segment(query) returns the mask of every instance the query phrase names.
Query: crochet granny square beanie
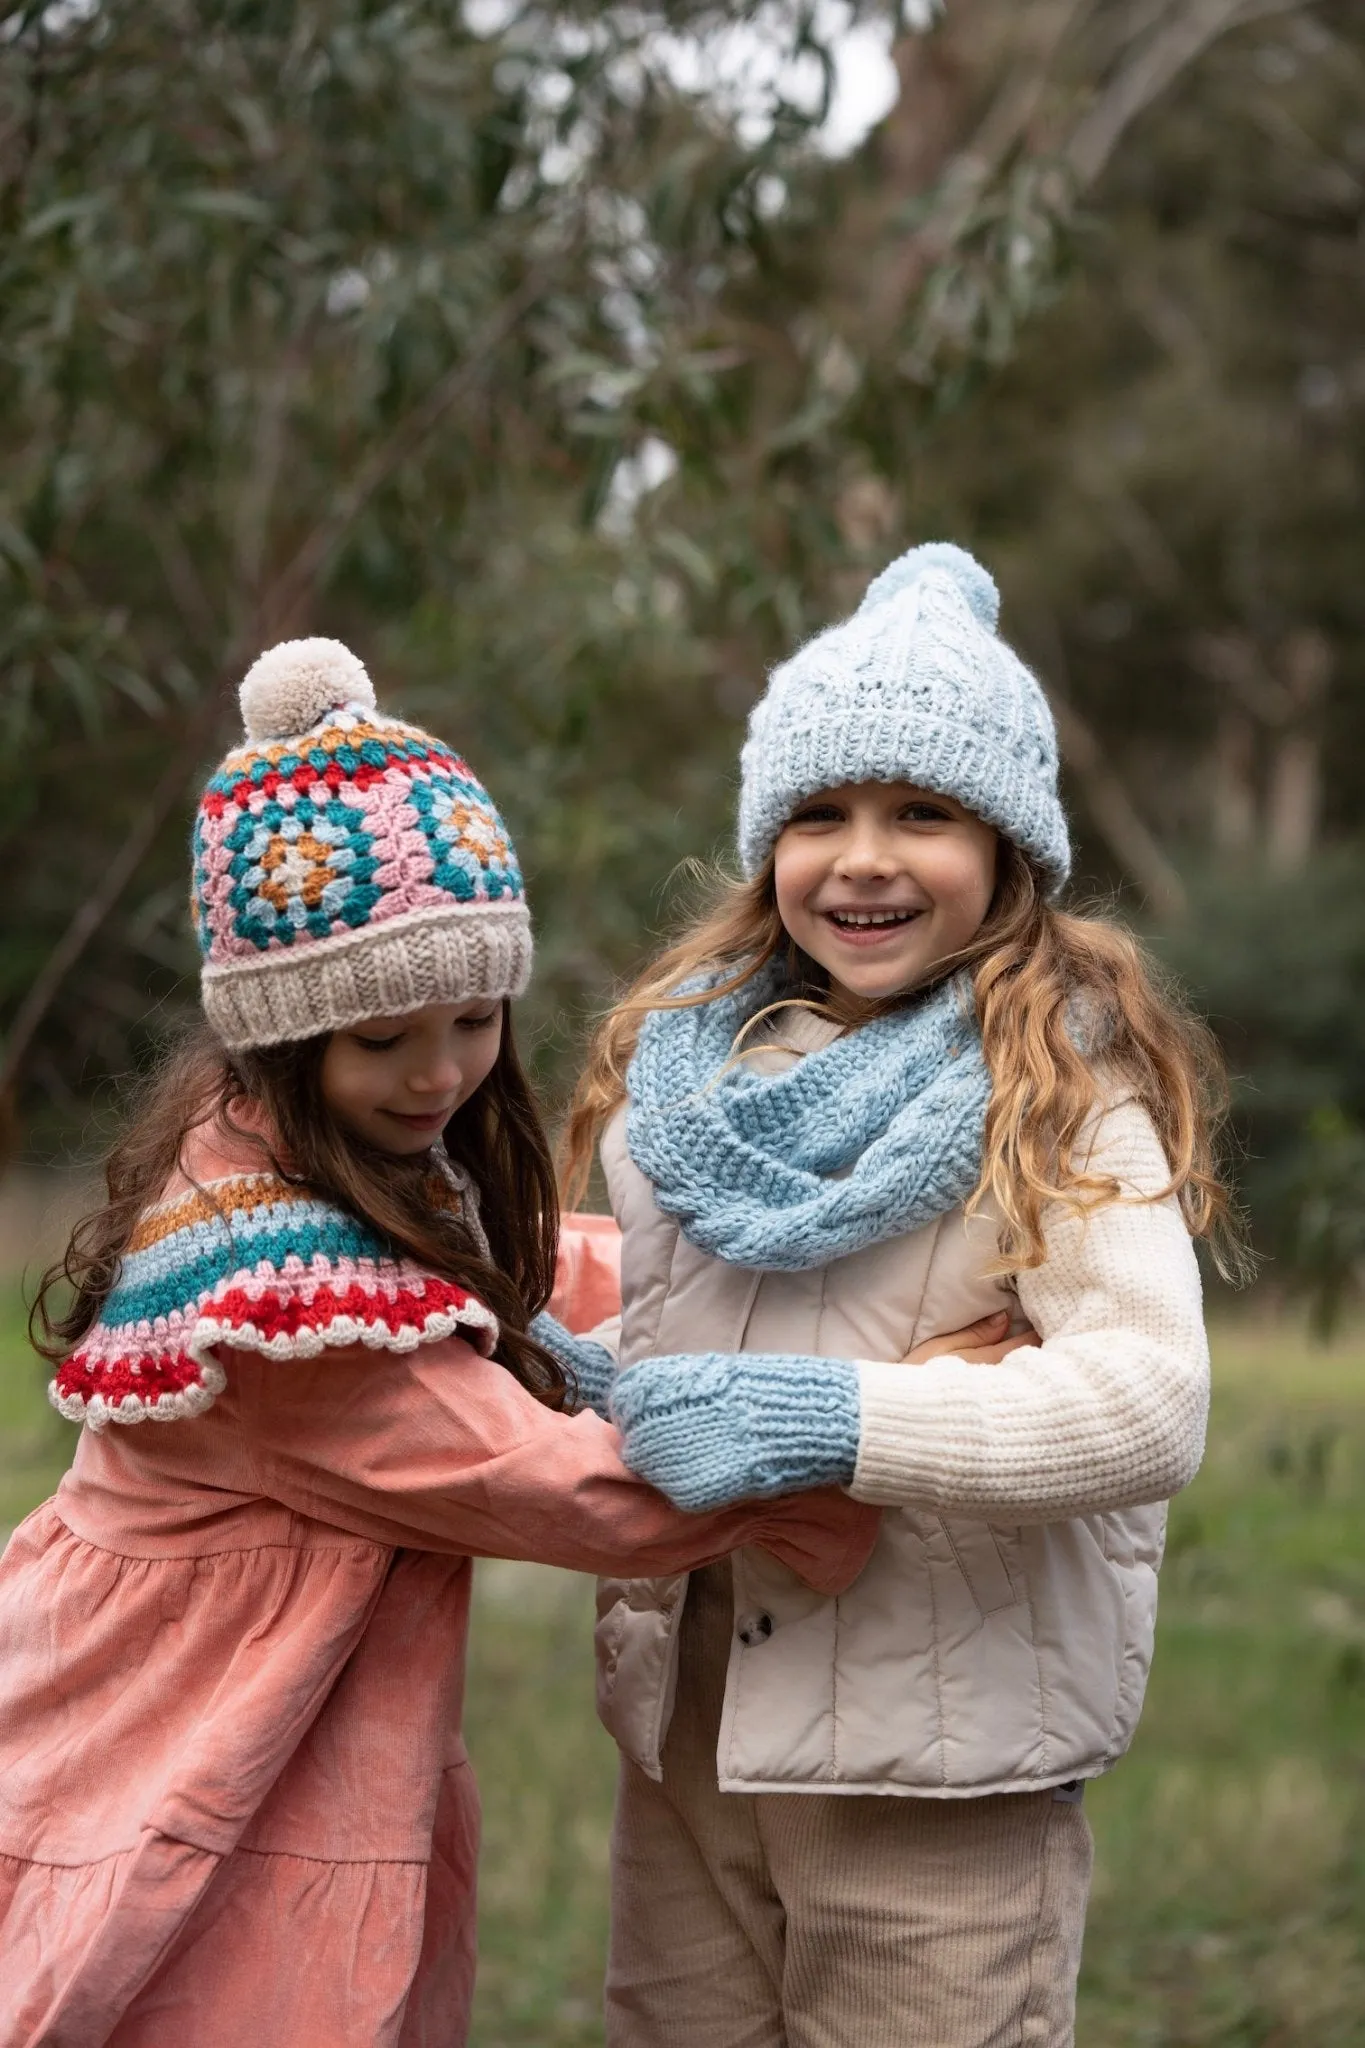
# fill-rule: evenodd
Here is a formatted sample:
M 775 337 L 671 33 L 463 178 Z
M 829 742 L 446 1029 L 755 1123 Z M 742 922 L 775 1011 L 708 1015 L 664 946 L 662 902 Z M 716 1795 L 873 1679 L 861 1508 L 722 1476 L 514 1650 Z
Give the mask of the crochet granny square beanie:
M 462 759 L 423 730 L 380 715 L 370 679 L 360 660 L 338 641 L 316 638 L 281 643 L 258 658 L 240 687 L 246 741 L 226 758 L 201 796 L 193 831 L 192 908 L 202 957 L 201 994 L 207 1018 L 229 1050 L 318 1036 L 373 1016 L 397 1015 L 431 1003 L 517 996 L 529 979 L 533 944 L 523 882 L 506 829 L 485 789 Z
M 1000 596 L 991 574 L 968 553 L 951 543 L 928 543 L 909 550 L 874 579 L 854 616 L 820 633 L 772 673 L 767 692 L 753 709 L 741 758 L 739 849 L 745 874 L 757 875 L 795 806 L 822 789 L 865 781 L 904 781 L 956 799 L 1026 851 L 1059 889 L 1071 869 L 1068 827 L 1058 794 L 1058 753 L 1053 719 L 1036 678 L 996 633 Z

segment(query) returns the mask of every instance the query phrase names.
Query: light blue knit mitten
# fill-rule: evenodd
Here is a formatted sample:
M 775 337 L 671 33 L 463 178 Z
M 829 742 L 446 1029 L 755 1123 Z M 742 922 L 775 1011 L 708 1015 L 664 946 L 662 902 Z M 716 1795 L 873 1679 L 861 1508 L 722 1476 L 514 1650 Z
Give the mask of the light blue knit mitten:
M 700 1513 L 744 1499 L 774 1496 L 853 1479 L 859 1442 L 860 1408 L 857 1370 L 850 1361 L 792 1354 L 670 1354 L 642 1361 L 618 1377 L 611 1393 L 611 1415 L 622 1432 L 624 1461 L 682 1509 Z
M 609 1420 L 608 1400 L 617 1370 L 616 1360 L 608 1348 L 592 1339 L 575 1335 L 547 1311 L 542 1311 L 530 1323 L 530 1334 L 572 1373 L 579 1391 L 577 1409 L 590 1408 L 604 1420 Z

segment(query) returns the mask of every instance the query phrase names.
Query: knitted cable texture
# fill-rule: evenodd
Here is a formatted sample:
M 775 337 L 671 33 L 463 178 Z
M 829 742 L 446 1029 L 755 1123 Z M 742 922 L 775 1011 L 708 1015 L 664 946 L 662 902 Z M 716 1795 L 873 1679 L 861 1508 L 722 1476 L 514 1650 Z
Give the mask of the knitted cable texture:
M 819 790 L 867 781 L 904 781 L 956 799 L 1026 850 L 1059 888 L 1071 866 L 1068 829 L 1057 791 L 1058 753 L 1052 717 L 1038 682 L 995 630 L 999 600 L 994 580 L 972 556 L 950 543 L 931 543 L 910 550 L 875 578 L 855 615 L 819 634 L 771 674 L 768 690 L 752 710 L 741 762 L 738 846 L 746 874 L 757 874 L 796 805 Z
M 847 1484 L 857 1464 L 860 1429 L 858 1372 L 849 1361 L 777 1354 L 666 1354 L 640 1362 L 618 1377 L 612 1394 L 611 1413 L 621 1431 L 623 1461 L 683 1510 L 702 1513 L 741 1499 L 770 1497 L 824 1484 Z
M 136 1229 L 100 1319 L 51 1381 L 48 1398 L 66 1418 L 94 1427 L 190 1417 L 208 1408 L 227 1383 L 215 1347 L 258 1352 L 277 1360 L 315 1356 L 327 1349 L 356 1345 L 400 1353 L 459 1334 L 487 1356 L 496 1342 L 498 1325 L 490 1310 L 461 1287 L 393 1254 L 382 1238 L 355 1218 L 268 1172 L 226 1177 L 149 1208 Z
M 1166 1500 L 1191 1481 L 1202 1457 L 1209 1398 L 1209 1369 L 1198 1265 L 1176 1198 L 1157 1199 L 1171 1173 L 1160 1139 L 1145 1111 L 1128 1101 L 1101 1117 L 1087 1160 L 1089 1172 L 1116 1180 L 1126 1198 L 1073 1215 L 1057 1205 L 1046 1217 L 1047 1260 L 1014 1276 L 1021 1309 L 1044 1343 L 990 1367 L 943 1356 L 912 1370 L 894 1361 L 858 1362 L 862 1430 L 853 1493 L 875 1505 L 910 1502 L 937 1512 L 1029 1523 L 1061 1520 Z
M 556 1317 L 543 1310 L 530 1323 L 530 1334 L 572 1373 L 578 1390 L 577 1410 L 590 1409 L 604 1419 L 608 1418 L 609 1397 L 618 1363 L 607 1347 L 590 1338 L 574 1335 Z
M 779 1073 L 756 1073 L 739 1063 L 722 1072 L 742 1025 L 781 995 L 780 975 L 771 968 L 734 994 L 692 1007 L 650 1013 L 628 1076 L 627 1144 L 632 1159 L 653 1185 L 656 1200 L 697 1248 L 737 1265 L 760 1270 L 805 1270 L 916 1228 L 963 1202 L 979 1177 L 989 1082 L 968 992 L 958 981 L 944 983 L 913 1005 L 865 1024 Z
M 365 668 L 341 643 L 316 639 L 282 644 L 261 656 L 241 685 L 247 741 L 224 761 L 203 792 L 194 827 L 192 903 L 202 965 L 204 1011 L 227 1047 L 239 1048 L 307 1038 L 374 1016 L 398 1015 L 431 1003 L 518 995 L 529 979 L 532 939 L 522 878 L 510 840 L 489 795 L 461 757 L 420 729 L 380 716 Z

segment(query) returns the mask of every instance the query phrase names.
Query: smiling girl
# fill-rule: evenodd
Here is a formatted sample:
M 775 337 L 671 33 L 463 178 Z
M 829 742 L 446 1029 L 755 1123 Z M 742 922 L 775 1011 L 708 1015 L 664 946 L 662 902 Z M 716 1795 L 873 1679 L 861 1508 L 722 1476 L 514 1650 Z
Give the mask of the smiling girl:
M 1091 1850 L 1081 1794 L 1130 1744 L 1150 1662 L 1166 1499 L 1191 1478 L 1203 1449 L 1208 1363 L 1192 1239 L 1227 1225 L 1209 1148 L 1218 1069 L 1209 1036 L 1176 1005 L 1122 929 L 1056 907 L 1070 864 L 1052 723 L 1038 683 L 997 635 L 994 581 L 960 548 L 914 548 L 874 582 L 858 612 L 779 667 L 752 717 L 742 762 L 739 843 L 746 878 L 651 969 L 600 1030 L 571 1127 L 571 1164 L 580 1174 L 598 1137 L 623 1244 L 620 1367 L 612 1399 L 629 1463 L 690 1509 L 829 1480 L 886 1509 L 873 1560 L 842 1597 L 819 1597 L 754 1550 L 682 1577 L 603 1586 L 600 1698 L 623 1753 L 616 1823 L 607 2039 L 612 2048 L 979 2048 L 1070 2043 Z
M 509 1005 L 530 973 L 530 925 L 520 874 L 497 810 L 466 764 L 427 733 L 381 716 L 362 665 L 337 642 L 310 639 L 265 654 L 241 686 L 247 736 L 208 783 L 195 819 L 193 896 L 206 1023 L 157 1077 L 107 1164 L 108 1202 L 79 1228 L 37 1306 L 55 1406 L 85 1429 L 59 1492 L 16 1530 L 0 1564 L 0 2032 L 7 2048 L 254 2048 L 260 2043 L 396 2048 L 465 2041 L 473 1976 L 478 1798 L 460 1732 L 471 1557 L 496 1554 L 592 1571 L 676 1572 L 756 1541 L 824 1592 L 847 1582 L 869 1551 L 878 1515 L 842 1497 L 685 1515 L 622 1466 L 615 1431 L 591 1411 L 531 1330 L 554 1280 L 558 1211 L 545 1140 L 513 1046 Z

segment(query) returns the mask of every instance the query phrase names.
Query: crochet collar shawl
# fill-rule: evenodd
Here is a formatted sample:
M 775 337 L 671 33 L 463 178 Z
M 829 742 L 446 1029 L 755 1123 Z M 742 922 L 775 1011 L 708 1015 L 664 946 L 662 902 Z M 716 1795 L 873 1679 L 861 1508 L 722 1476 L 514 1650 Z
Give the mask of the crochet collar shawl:
M 874 1020 L 773 1074 L 729 1062 L 737 1034 L 760 1010 L 783 997 L 780 973 L 771 968 L 732 994 L 691 1008 L 650 1012 L 628 1075 L 627 1145 L 631 1158 L 652 1183 L 658 1206 L 678 1219 L 685 1237 L 704 1252 L 752 1270 L 806 1270 L 923 1225 L 964 1201 L 978 1181 L 990 1083 L 967 990 L 959 979 L 941 984 L 914 1005 Z
M 216 1351 L 246 1349 L 282 1361 L 355 1345 L 399 1353 L 458 1334 L 488 1356 L 499 1332 L 492 1311 L 457 1285 L 394 1255 L 377 1234 L 352 1216 L 268 1171 L 216 1178 L 150 1208 L 137 1227 L 99 1320 L 51 1381 L 48 1398 L 66 1418 L 92 1426 L 190 1417 L 210 1407 L 227 1381 Z

